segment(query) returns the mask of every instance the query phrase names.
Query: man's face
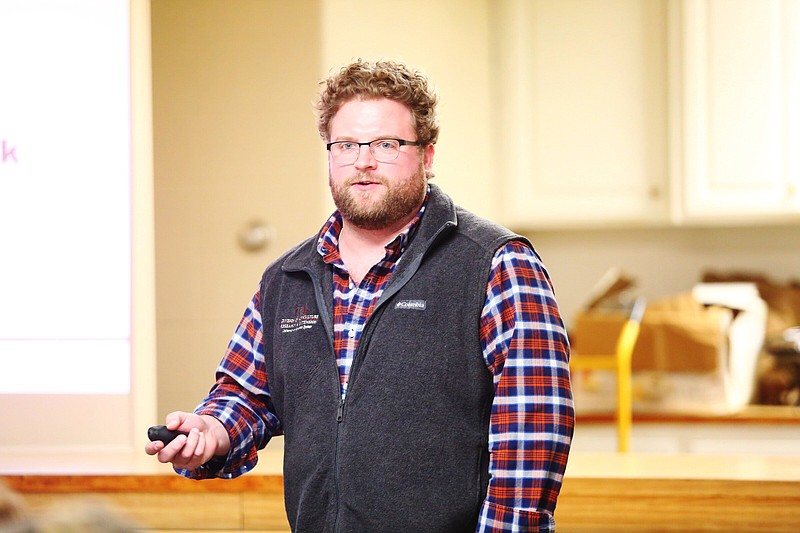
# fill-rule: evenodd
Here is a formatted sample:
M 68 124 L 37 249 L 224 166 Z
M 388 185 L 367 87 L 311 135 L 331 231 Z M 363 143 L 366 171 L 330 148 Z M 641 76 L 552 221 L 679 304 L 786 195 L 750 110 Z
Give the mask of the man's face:
M 351 165 L 339 165 L 329 156 L 329 182 L 334 203 L 346 221 L 362 229 L 386 229 L 399 230 L 414 217 L 424 197 L 426 182 L 426 170 L 431 170 L 434 148 L 430 144 L 421 150 L 415 146 L 402 146 L 396 160 L 389 162 L 377 162 L 368 146 L 361 147 L 357 160 Z M 405 105 L 388 99 L 360 100 L 353 99 L 343 105 L 332 119 L 330 129 L 330 142 L 343 141 L 367 142 L 387 138 L 416 141 L 411 112 Z

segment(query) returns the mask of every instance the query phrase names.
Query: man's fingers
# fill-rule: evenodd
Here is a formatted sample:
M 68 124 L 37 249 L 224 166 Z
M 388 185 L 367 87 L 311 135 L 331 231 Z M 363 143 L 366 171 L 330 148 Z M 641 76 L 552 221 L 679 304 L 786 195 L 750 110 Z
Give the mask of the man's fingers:
M 184 447 L 187 437 L 184 435 L 179 435 L 169 445 L 164 446 L 162 450 L 158 452 L 158 460 L 163 463 L 173 462 L 180 457 L 180 454 Z
M 180 411 L 175 411 L 167 415 L 165 423 L 168 429 L 173 430 L 177 430 L 185 421 L 187 417 L 187 413 Z
M 183 462 L 187 463 L 192 461 L 196 455 L 195 452 L 198 446 L 199 437 L 200 433 L 198 429 L 192 428 L 185 439 L 185 443 L 180 452 L 180 456 Z
M 194 455 L 198 458 L 202 458 L 206 447 L 206 438 L 204 432 L 199 432 L 198 439 L 198 443 Z
M 157 455 L 158 460 L 162 463 L 172 463 L 173 467 L 180 469 L 194 469 L 204 463 L 205 456 L 213 452 L 216 448 L 213 442 L 209 442 L 210 434 L 204 430 L 207 426 L 205 421 L 198 415 L 178 411 L 166 415 L 166 425 L 168 429 L 181 432 L 173 441 L 166 445 L 160 441 L 154 441 L 147 444 L 144 450 L 150 455 Z
M 152 442 L 148 442 L 145 447 L 145 452 L 149 455 L 154 455 L 158 453 L 164 446 L 163 442 L 159 441 Z

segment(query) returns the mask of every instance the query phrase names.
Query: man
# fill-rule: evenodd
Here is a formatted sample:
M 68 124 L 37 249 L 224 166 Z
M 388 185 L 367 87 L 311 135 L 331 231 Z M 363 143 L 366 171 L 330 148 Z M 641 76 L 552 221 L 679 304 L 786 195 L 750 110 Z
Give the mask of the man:
M 286 510 L 293 531 L 388 532 L 553 531 L 553 515 L 575 424 L 568 369 L 569 345 L 546 270 L 527 239 L 460 209 L 437 186 L 429 184 L 438 132 L 435 111 L 437 99 L 422 75 L 398 63 L 358 61 L 325 80 L 318 105 L 318 127 L 329 153 L 329 184 L 337 209 L 318 233 L 274 261 L 266 270 L 219 367 L 215 386 L 193 414 L 178 412 L 167 415 L 167 428 L 187 433 L 166 446 L 158 440 L 145 449 L 189 478 L 234 477 L 253 469 L 258 453 L 274 434 L 285 436 L 284 482 Z

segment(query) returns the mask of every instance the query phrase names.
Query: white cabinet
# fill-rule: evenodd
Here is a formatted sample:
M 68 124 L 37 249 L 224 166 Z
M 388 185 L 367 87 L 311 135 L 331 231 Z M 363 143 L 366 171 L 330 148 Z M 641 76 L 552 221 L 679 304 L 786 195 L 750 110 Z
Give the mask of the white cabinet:
M 667 77 L 666 1 L 614 0 L 509 0 L 495 4 L 498 122 L 498 162 L 503 181 L 503 204 L 498 211 L 507 225 L 530 228 L 664 221 L 668 220 Z
M 502 202 L 496 210 L 508 226 L 527 229 L 597 225 L 743 224 L 800 220 L 800 0 L 507 0 L 496 4 L 494 66 L 496 70 L 498 171 L 502 177 Z
M 674 68 L 672 109 L 673 125 L 673 214 L 678 222 L 746 223 L 781 220 L 800 213 L 800 163 L 800 51 L 800 0 L 682 0 L 671 5 L 670 22 Z

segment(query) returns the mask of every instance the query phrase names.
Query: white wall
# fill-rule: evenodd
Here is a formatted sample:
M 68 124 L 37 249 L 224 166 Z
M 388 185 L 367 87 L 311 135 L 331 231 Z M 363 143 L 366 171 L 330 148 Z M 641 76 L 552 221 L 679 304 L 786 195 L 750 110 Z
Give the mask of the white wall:
M 663 228 L 534 232 L 528 232 L 552 276 L 564 318 L 569 323 L 583 304 L 591 288 L 609 268 L 618 267 L 635 278 L 642 294 L 649 299 L 655 299 L 690 290 L 707 269 L 722 272 L 745 272 L 763 274 L 782 284 L 792 279 L 800 282 L 800 226 L 765 226 L 763 227 Z

